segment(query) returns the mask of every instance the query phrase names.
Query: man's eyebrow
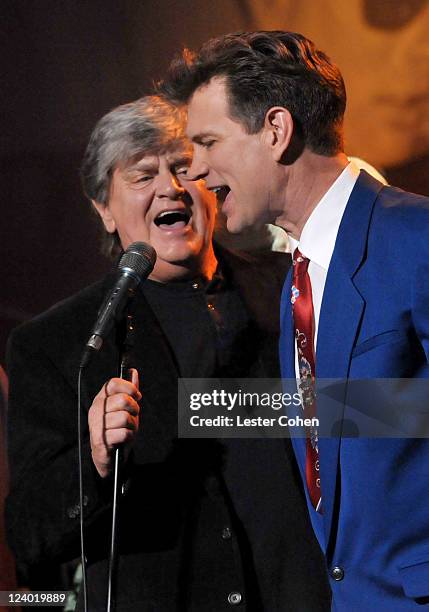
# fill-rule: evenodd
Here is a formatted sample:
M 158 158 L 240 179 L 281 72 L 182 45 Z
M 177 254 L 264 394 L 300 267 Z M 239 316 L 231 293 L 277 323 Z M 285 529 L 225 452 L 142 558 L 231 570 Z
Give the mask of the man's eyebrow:
M 154 161 L 148 160 L 140 160 L 126 167 L 125 170 L 126 173 L 130 173 L 142 171 L 148 171 L 153 169 L 157 166 L 157 162 L 153 160 Z
M 195 135 L 191 138 L 192 142 L 194 142 L 198 144 L 202 143 L 205 139 L 210 138 L 216 137 L 215 133 L 213 132 L 208 131 L 206 132 L 202 132 Z
M 192 158 L 192 152 L 190 151 L 188 152 L 184 152 L 180 154 L 175 156 L 173 154 L 168 160 L 169 164 L 172 165 L 178 165 L 191 162 Z

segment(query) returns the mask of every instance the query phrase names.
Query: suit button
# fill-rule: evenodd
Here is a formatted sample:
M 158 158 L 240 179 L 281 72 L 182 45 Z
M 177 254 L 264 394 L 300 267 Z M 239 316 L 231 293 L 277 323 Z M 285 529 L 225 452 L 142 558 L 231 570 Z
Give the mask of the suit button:
M 222 539 L 227 540 L 231 539 L 232 535 L 231 530 L 229 527 L 224 527 L 222 531 Z
M 232 605 L 236 605 L 240 604 L 242 600 L 242 596 L 241 593 L 237 592 L 230 592 L 228 596 L 228 602 Z
M 340 566 L 336 566 L 332 568 L 331 573 L 331 577 L 336 581 L 341 581 L 344 577 L 344 572 L 343 568 L 339 567 Z

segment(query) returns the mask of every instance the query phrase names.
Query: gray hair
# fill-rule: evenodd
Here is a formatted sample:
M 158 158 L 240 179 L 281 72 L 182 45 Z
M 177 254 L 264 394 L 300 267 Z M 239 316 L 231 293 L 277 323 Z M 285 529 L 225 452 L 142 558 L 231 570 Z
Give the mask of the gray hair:
M 84 193 L 91 200 L 107 205 L 113 172 L 119 165 L 124 165 L 137 155 L 162 154 L 169 150 L 188 145 L 184 132 L 184 110 L 175 106 L 160 96 L 147 96 L 115 108 L 100 119 L 92 133 L 84 155 L 81 170 L 81 177 Z M 103 250 L 112 257 L 121 249 L 118 235 L 105 233 Z

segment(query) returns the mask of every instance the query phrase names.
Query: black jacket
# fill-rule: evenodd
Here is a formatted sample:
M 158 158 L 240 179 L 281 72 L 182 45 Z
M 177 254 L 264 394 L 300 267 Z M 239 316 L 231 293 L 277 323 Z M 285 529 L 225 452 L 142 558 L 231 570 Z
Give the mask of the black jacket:
M 230 609 L 241 598 L 238 609 L 273 612 L 282 610 L 314 612 L 330 608 L 322 558 L 312 532 L 289 440 L 209 440 L 177 439 L 177 369 L 169 346 L 157 320 L 140 291 L 133 302 L 136 337 L 134 356 L 143 394 L 140 429 L 128 468 L 127 483 L 121 510 L 117 611 L 169 612 L 178 610 L 217 612 Z M 48 560 L 62 561 L 79 556 L 79 519 L 76 434 L 77 376 L 80 355 L 110 280 L 93 285 L 13 332 L 9 349 L 10 398 L 9 429 L 11 489 L 7 504 L 7 526 L 10 543 L 20 563 L 33 564 Z M 278 306 L 282 283 L 290 258 L 274 253 L 261 260 L 224 253 L 222 266 L 236 283 L 250 315 L 247 343 L 251 352 L 248 376 L 277 377 Z M 85 508 L 90 612 L 104 609 L 109 538 L 111 483 L 100 480 L 91 461 L 88 439 L 84 445 Z M 84 375 L 83 395 L 86 411 L 104 382 L 117 373 L 118 354 L 112 333 L 97 358 L 89 365 Z

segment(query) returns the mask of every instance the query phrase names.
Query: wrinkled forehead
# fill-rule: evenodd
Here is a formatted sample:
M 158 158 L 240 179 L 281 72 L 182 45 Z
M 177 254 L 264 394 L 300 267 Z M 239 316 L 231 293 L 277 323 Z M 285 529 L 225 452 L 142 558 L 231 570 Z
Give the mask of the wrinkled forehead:
M 147 166 L 151 166 L 158 165 L 161 158 L 165 159 L 170 166 L 174 166 L 180 164 L 190 164 L 192 160 L 193 147 L 189 140 L 185 139 L 181 139 L 168 147 L 159 147 L 151 149 L 141 150 L 126 158 L 117 162 L 114 169 L 126 170 L 131 169 L 145 168 Z

